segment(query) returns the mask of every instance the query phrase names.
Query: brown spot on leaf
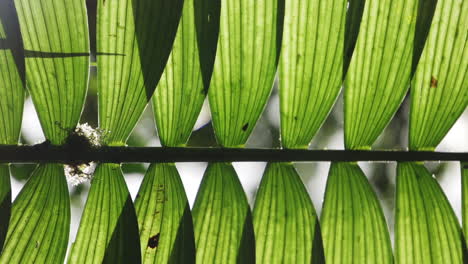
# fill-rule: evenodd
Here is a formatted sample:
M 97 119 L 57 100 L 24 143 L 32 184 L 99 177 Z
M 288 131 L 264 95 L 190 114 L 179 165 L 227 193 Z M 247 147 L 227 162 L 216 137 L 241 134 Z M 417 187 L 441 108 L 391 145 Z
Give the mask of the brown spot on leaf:
M 249 123 L 247 123 L 243 125 L 242 130 L 245 131 L 248 129 Z
M 148 243 L 148 247 L 153 249 L 157 247 L 159 243 L 160 233 L 157 234 L 149 238 Z
M 436 88 L 437 86 L 438 81 L 437 80 L 433 75 L 431 78 L 431 84 L 430 82 L 431 88 Z

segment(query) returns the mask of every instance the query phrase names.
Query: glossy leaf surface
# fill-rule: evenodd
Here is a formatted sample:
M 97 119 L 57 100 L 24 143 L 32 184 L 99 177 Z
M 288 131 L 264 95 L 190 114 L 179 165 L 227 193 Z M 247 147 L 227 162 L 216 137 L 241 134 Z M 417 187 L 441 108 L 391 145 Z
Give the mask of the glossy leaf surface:
M 219 38 L 215 63 L 209 94 L 209 99 L 213 121 L 213 125 L 218 143 L 225 147 L 238 147 L 244 145 L 252 131 L 264 108 L 272 88 L 279 57 L 281 38 L 282 19 L 284 11 L 284 3 L 280 0 L 260 0 L 256 1 L 246 0 L 233 1 L 227 0 L 221 0 L 221 7 Z
M 131 197 L 125 184 L 122 172 L 119 164 L 100 164 L 97 168 L 91 183 L 91 187 L 81 220 L 80 225 L 76 239 L 72 246 L 69 256 L 68 263 L 141 263 L 140 243 L 138 233 L 138 223 Z
M 195 263 L 195 245 L 191 212 L 180 176 L 174 164 L 163 163 L 165 164 L 153 164 L 149 167 L 141 186 L 135 203 L 135 207 L 138 219 L 140 234 L 140 240 L 143 263 Z
M 346 9 L 347 1 L 341 1 L 319 0 L 309 1 L 285 0 L 285 7 L 284 29 L 279 70 L 279 76 L 281 120 L 281 144 L 287 148 L 307 148 L 312 138 L 316 133 L 328 115 L 340 91 L 342 79 Z
M 15 0 L 24 44 L 27 86 L 30 92 L 41 123 L 42 128 L 46 137 L 52 144 L 57 145 L 63 144 L 70 133 L 79 121 L 87 89 L 89 65 L 89 48 L 87 15 L 84 0 L 47 0 L 41 1 Z
M 403 99 L 409 86 L 411 72 L 412 54 L 418 4 L 418 0 L 367 0 L 365 3 L 357 41 L 345 81 L 344 103 L 345 111 L 345 145 L 347 149 L 369 149 L 393 116 Z
M 325 254 L 326 263 L 393 263 L 392 249 L 388 230 L 382 209 L 375 193 L 363 172 L 356 163 L 332 163 L 329 174 L 326 189 L 324 203 L 321 216 L 321 223 Z
M 429 263 L 463 263 L 462 248 L 463 234 L 457 219 L 445 195 L 437 182 L 422 164 L 410 163 L 398 163 L 396 207 L 395 242 L 395 260 L 399 263 Z
M 124 145 L 150 99 L 162 74 L 172 47 L 181 15 L 184 0 L 156 0 L 152 1 L 142 0 L 98 0 L 97 23 L 97 64 L 98 70 L 99 112 L 100 127 L 106 132 L 105 143 L 109 145 Z
M 196 248 L 196 263 L 255 263 L 255 245 L 251 212 L 245 194 L 234 169 L 230 163 L 213 163 L 209 164 L 202 181 L 192 210 L 194 225 Z
M 256 263 L 324 263 L 323 248 L 318 220 L 312 202 L 306 189 L 295 169 L 291 163 L 270 163 L 267 167 L 262 179 L 256 198 L 253 214 L 253 220 L 255 233 L 256 251 Z
M 213 46 L 216 47 L 216 41 L 217 31 L 211 32 L 207 32 L 212 26 L 212 24 L 217 24 L 215 20 L 219 19 L 219 14 L 213 14 L 213 21 L 209 21 L 205 24 L 198 21 L 216 5 L 216 1 L 207 1 L 185 0 L 182 16 L 172 50 L 165 69 L 154 95 L 153 100 L 153 106 L 158 132 L 162 145 L 167 146 L 183 146 L 187 142 L 202 107 L 209 85 L 209 81 L 214 61 L 214 53 L 205 55 L 206 57 L 202 57 L 203 52 L 209 53 Z M 204 72 L 209 75 L 204 83 Z M 200 34 L 205 33 L 206 37 Z M 197 34 L 199 30 L 201 33 Z
M 12 208 L 12 212 L 9 229 L 3 251 L 0 257 L 0 263 L 63 263 L 68 243 L 70 223 L 70 204 L 67 184 L 63 169 L 63 165 L 59 164 L 41 164 L 36 168 L 28 181 L 14 201 Z
M 411 98 L 409 148 L 415 150 L 434 150 L 468 105 L 468 29 L 468 2 L 463 0 L 439 0 L 436 7 L 432 25 L 411 86 Z

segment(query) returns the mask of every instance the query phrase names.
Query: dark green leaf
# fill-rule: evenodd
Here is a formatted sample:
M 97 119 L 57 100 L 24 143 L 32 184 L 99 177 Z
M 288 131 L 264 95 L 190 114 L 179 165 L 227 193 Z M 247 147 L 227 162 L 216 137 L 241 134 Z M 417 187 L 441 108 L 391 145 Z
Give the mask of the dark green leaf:
M 52 144 L 59 145 L 64 143 L 69 134 L 75 127 L 79 120 L 83 105 L 87 88 L 89 65 L 89 48 L 87 18 L 85 0 L 45 0 L 41 1 L 15 0 L 24 43 L 26 62 L 26 71 L 27 83 L 45 135 Z
M 446 197 L 437 182 L 422 164 L 410 163 L 398 163 L 396 206 L 395 241 L 395 258 L 397 263 L 427 264 L 434 263 L 463 263 L 462 244 L 463 237 L 461 229 L 457 219 Z
M 267 167 L 263 177 L 257 195 L 253 215 L 253 219 L 256 243 L 256 263 L 324 263 L 323 250 L 318 221 L 312 202 L 306 189 L 299 176 L 291 163 L 270 163 Z
M 146 174 L 139 191 L 135 204 L 140 230 L 140 240 L 143 263 L 195 263 L 195 246 L 192 220 L 190 209 L 180 177 L 174 164 L 163 163 L 165 164 L 152 164 Z
M 364 8 L 357 41 L 346 78 L 344 95 L 345 103 L 345 146 L 349 149 L 369 149 L 388 123 L 400 105 L 408 89 L 410 80 L 413 45 L 418 4 L 418 0 L 367 0 Z
M 116 164 L 100 164 L 96 170 L 88 197 L 81 220 L 80 225 L 76 239 L 71 249 L 68 261 L 70 263 L 141 263 L 140 246 L 138 232 L 138 224 L 133 204 L 121 172 L 120 165 Z
M 127 139 L 150 99 L 162 74 L 173 44 L 183 7 L 183 0 L 98 0 L 97 23 L 97 55 L 100 127 L 106 132 L 105 143 L 109 145 L 124 145 Z
M 411 88 L 411 99 L 409 145 L 410 149 L 417 150 L 433 150 L 440 142 L 466 108 L 468 104 L 468 17 L 468 1 L 460 0 L 439 0 L 435 12 L 431 28 L 414 77 Z
M 11 213 L 11 196 L 10 175 L 9 166 L 5 164 L 0 164 L 0 254 L 7 234 Z
M 38 166 L 13 203 L 12 212 L 8 233 L 2 254 L 0 257 L 0 263 L 63 263 L 68 243 L 70 223 L 70 203 L 67 185 L 62 165 L 58 164 L 43 164 Z
M 312 138 L 316 133 L 328 115 L 340 91 L 342 79 L 344 43 L 345 16 L 347 0 L 327 1 L 318 0 L 308 1 L 286 0 L 285 5 L 284 30 L 279 71 L 279 81 L 281 105 L 281 144 L 287 148 L 307 148 Z
M 465 240 L 465 247 L 468 243 L 468 235 L 467 237 L 468 231 L 468 162 L 466 162 L 459 164 L 461 165 L 462 189 L 462 218 L 463 228 Z
M 388 229 L 385 220 L 382 209 L 376 195 L 364 174 L 360 168 L 356 163 L 332 163 L 328 178 L 321 220 L 322 233 L 324 242 L 325 256 L 327 263 L 393 263 L 392 250 Z
M 282 0 L 240 0 L 236 1 L 226 0 L 221 0 L 221 14 L 218 46 L 214 69 L 209 92 L 209 99 L 215 132 L 219 144 L 226 147 L 239 147 L 245 144 L 264 108 L 271 91 L 278 61 L 281 39 L 281 32 L 284 9 L 284 4 Z
M 213 163 L 208 165 L 196 198 L 192 213 L 193 214 L 196 248 L 197 252 L 196 263 L 255 263 L 255 244 L 251 212 L 245 194 L 234 169 L 230 163 Z

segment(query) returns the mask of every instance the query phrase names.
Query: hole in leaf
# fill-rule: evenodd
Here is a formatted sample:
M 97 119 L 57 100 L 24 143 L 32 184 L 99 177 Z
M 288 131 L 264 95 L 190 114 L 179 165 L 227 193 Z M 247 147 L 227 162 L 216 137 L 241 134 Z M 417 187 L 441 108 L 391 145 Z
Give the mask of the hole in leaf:
M 148 247 L 153 249 L 157 247 L 159 243 L 159 241 L 160 233 L 157 234 L 149 238 L 148 243 Z

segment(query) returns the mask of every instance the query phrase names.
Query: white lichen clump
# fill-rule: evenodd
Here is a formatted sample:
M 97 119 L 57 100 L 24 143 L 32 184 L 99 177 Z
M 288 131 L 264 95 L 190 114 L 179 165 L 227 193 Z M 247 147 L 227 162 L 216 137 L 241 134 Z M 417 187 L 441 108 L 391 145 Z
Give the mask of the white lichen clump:
M 88 162 L 90 163 L 76 164 L 68 164 L 64 165 L 64 170 L 67 181 L 71 184 L 75 186 L 87 182 L 91 180 L 95 170 L 96 166 L 96 162 Z M 98 129 L 94 129 L 86 123 L 77 125 L 74 133 L 79 136 L 85 137 L 91 145 L 96 147 L 101 146 L 101 140 L 102 132 Z

